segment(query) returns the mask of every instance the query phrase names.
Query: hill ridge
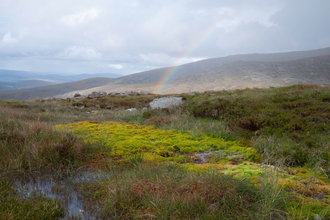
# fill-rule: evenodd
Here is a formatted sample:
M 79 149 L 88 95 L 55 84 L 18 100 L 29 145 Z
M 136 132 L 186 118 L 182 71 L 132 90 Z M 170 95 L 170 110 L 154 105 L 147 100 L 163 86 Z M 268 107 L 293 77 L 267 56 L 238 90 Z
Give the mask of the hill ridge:
M 96 78 L 91 78 L 77 81 L 58 84 L 53 85 L 27 89 L 9 90 L 4 90 L 0 91 L 0 97 L 3 99 L 23 99 L 40 98 L 44 98 L 62 94 L 76 90 L 87 89 L 100 86 L 105 85 L 110 82 L 113 78 L 99 77 L 94 77 Z

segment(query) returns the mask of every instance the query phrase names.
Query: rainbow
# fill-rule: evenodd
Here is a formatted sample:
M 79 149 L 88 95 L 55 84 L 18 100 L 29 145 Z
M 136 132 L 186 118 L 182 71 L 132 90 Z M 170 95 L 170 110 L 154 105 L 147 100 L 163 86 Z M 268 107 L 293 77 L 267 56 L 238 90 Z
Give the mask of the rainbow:
M 183 62 L 182 62 L 184 58 L 188 57 L 193 51 L 197 49 L 199 45 L 200 45 L 210 36 L 215 32 L 219 25 L 219 21 L 218 20 L 218 25 L 214 23 L 212 24 L 203 31 L 182 53 L 179 57 L 173 64 L 165 73 L 157 85 L 154 91 L 157 93 L 161 93 L 163 88 L 166 84 L 171 78 L 171 77 L 175 75 L 179 67 Z M 246 0 L 243 0 L 236 4 L 236 10 L 240 9 L 246 4 Z M 224 23 L 228 20 L 225 18 L 220 22 Z
M 162 89 L 171 78 L 175 74 L 179 67 L 182 63 L 183 59 L 189 56 L 192 52 L 198 48 L 198 46 L 204 42 L 217 28 L 218 27 L 214 24 L 205 29 L 196 39 L 196 40 L 191 43 L 183 52 L 179 57 L 173 64 L 165 73 L 159 82 L 156 87 L 156 93 L 161 93 Z

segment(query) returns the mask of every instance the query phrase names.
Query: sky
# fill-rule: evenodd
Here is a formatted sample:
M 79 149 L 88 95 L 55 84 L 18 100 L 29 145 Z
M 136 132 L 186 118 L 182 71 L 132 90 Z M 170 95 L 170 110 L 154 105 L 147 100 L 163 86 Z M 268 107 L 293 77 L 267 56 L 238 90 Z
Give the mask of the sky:
M 324 0 L 165 0 L 34 0 L 0 0 L 0 69 L 20 70 L 42 72 L 56 72 L 70 74 L 93 73 L 114 73 L 125 75 L 153 69 L 187 63 L 209 58 L 248 53 L 270 53 L 314 49 L 330 47 L 330 0 Z

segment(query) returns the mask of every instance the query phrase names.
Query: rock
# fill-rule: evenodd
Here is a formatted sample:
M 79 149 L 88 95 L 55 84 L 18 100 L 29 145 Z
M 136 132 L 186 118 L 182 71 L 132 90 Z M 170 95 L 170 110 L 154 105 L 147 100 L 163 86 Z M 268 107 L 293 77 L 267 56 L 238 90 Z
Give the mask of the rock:
M 137 92 L 131 91 L 131 93 L 130 91 L 128 95 L 133 96 L 139 94 Z
M 75 93 L 74 96 L 74 98 L 81 97 L 81 94 L 77 93 Z
M 76 99 L 87 98 L 87 96 L 86 95 L 82 95 L 78 93 L 76 93 L 72 99 Z
M 147 91 L 140 91 L 139 94 L 144 95 L 153 94 Z
M 87 96 L 89 97 L 87 98 L 94 98 L 103 97 L 107 95 L 107 93 L 103 91 L 98 91 L 100 92 L 93 92 Z
M 132 108 L 130 109 L 126 109 L 126 111 L 134 112 L 138 110 L 136 108 Z
M 111 92 L 110 95 L 118 95 L 120 93 L 115 92 Z
M 145 107 L 141 109 L 143 110 L 141 111 L 147 111 L 148 110 L 147 107 Z
M 158 109 L 167 108 L 171 106 L 179 105 L 185 102 L 182 99 L 182 97 L 164 97 L 162 98 L 156 99 L 149 103 L 150 109 Z

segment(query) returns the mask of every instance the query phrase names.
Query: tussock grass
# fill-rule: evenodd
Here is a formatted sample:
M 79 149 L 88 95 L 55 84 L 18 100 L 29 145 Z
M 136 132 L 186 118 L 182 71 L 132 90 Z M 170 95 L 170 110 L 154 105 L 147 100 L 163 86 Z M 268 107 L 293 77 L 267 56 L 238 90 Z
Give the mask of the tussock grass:
M 104 205 L 103 212 L 105 216 L 111 217 L 117 219 L 144 219 L 148 218 L 165 219 L 261 219 L 276 215 L 276 209 L 280 208 L 283 197 L 276 197 L 276 201 L 272 201 L 272 207 L 267 209 L 264 202 L 268 193 L 263 190 L 270 190 L 265 188 L 261 189 L 255 186 L 245 179 L 236 179 L 230 176 L 221 174 L 216 172 L 205 172 L 199 173 L 183 170 L 175 165 L 164 164 L 160 165 L 145 163 L 139 163 L 135 168 L 122 172 L 109 182 L 107 191 L 108 195 Z
M 290 165 L 301 166 L 307 165 L 314 166 L 321 166 L 329 176 L 330 172 L 329 163 L 330 159 L 328 142 L 330 142 L 330 138 L 329 134 L 330 128 L 330 89 L 327 87 L 311 86 L 290 86 L 292 87 L 265 89 L 257 89 L 253 90 L 249 89 L 229 92 L 220 92 L 212 96 L 206 93 L 202 96 L 188 99 L 186 103 L 186 107 L 195 117 L 208 118 L 221 121 L 226 120 L 231 131 L 238 134 L 238 136 L 246 140 L 253 138 L 258 140 L 255 145 L 261 154 L 267 151 L 272 151 L 274 155 L 282 155 L 287 158 L 286 162 Z M 271 140 L 267 146 L 266 141 L 271 137 L 282 143 L 273 145 Z
M 76 166 L 84 161 L 88 161 L 96 151 L 94 148 L 85 144 L 78 142 L 76 138 L 70 133 L 60 131 L 56 131 L 50 126 L 36 119 L 35 121 L 35 116 L 22 111 L 23 110 L 12 109 L 5 107 L 0 107 L 0 171 L 25 170 L 56 169 L 61 169 Z

